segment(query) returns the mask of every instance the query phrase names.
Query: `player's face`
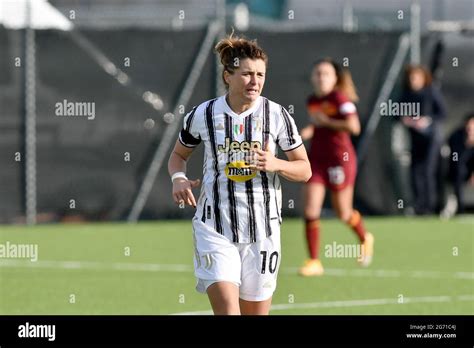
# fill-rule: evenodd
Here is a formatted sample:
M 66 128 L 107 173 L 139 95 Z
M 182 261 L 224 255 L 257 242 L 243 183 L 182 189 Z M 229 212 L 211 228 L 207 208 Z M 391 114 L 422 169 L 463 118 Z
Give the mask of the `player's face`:
M 229 86 L 229 94 L 240 99 L 246 103 L 252 103 L 261 95 L 265 80 L 266 66 L 264 61 L 260 59 L 253 60 L 248 58 L 240 60 L 238 69 L 237 67 L 232 75 L 226 71 L 224 77 Z
M 415 70 L 410 73 L 409 78 L 410 86 L 412 90 L 417 91 L 423 88 L 425 84 L 425 77 L 423 72 L 419 70 Z
M 311 79 L 313 86 L 315 90 L 324 95 L 326 95 L 333 91 L 336 85 L 337 81 L 337 77 L 335 69 L 332 64 L 324 62 L 315 66 L 312 73 Z
M 474 118 L 470 118 L 466 125 L 465 129 L 469 139 L 474 139 Z

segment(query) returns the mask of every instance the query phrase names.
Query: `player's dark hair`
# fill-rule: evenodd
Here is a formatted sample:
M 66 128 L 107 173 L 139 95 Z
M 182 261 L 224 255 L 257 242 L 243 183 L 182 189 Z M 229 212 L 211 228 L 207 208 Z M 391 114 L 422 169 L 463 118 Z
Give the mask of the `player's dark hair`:
M 240 60 L 248 58 L 254 60 L 260 59 L 264 61 L 267 66 L 268 62 L 268 56 L 260 46 L 256 42 L 256 40 L 249 40 L 243 37 L 234 36 L 232 32 L 229 36 L 219 41 L 215 47 L 215 52 L 219 54 L 220 60 L 224 68 L 222 74 L 222 78 L 227 88 L 229 86 L 224 79 L 224 71 L 233 74 L 236 69 L 238 69 Z
M 466 124 L 472 119 L 474 119 L 474 112 L 471 112 L 467 114 L 464 118 L 464 124 Z
M 350 71 L 337 62 L 333 59 L 329 57 L 325 57 L 317 60 L 313 65 L 313 68 L 323 63 L 327 63 L 333 66 L 334 70 L 335 69 L 337 80 L 335 88 L 344 94 L 350 100 L 356 103 L 359 99 Z
M 413 73 L 417 72 L 421 72 L 424 76 L 425 81 L 424 86 L 425 87 L 431 85 L 433 80 L 431 72 L 425 66 L 417 64 L 410 64 L 405 67 L 403 85 L 406 90 L 410 90 L 411 89 L 410 80 L 410 75 Z

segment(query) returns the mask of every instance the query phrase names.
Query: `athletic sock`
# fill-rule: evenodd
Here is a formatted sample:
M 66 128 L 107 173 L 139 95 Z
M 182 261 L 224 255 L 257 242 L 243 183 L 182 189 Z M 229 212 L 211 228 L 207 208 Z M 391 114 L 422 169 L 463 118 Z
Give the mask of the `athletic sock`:
M 306 236 L 308 248 L 311 259 L 319 259 L 319 247 L 320 241 L 319 237 L 320 227 L 319 228 L 320 223 L 320 219 L 319 218 L 315 219 L 306 219 Z
M 353 211 L 350 218 L 347 222 L 347 223 L 357 235 L 362 244 L 365 240 L 365 235 L 366 231 L 363 222 L 361 215 L 357 210 L 353 210 Z

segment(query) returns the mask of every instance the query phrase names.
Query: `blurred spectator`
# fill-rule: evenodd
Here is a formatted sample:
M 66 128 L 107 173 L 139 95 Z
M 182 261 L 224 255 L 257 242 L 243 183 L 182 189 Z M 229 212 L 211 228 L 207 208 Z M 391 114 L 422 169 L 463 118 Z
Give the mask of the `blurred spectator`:
M 414 203 L 415 213 L 421 215 L 434 213 L 436 202 L 436 172 L 440 149 L 442 143 L 441 126 L 441 122 L 445 117 L 445 104 L 440 92 L 432 83 L 432 78 L 431 74 L 425 67 L 418 65 L 409 65 L 405 70 L 405 74 L 404 89 L 400 101 L 412 105 L 412 110 L 419 112 L 417 114 L 407 115 L 401 115 L 403 124 L 408 128 L 411 140 L 411 182 L 414 198 Z
M 453 210 L 453 212 L 463 213 L 465 209 L 463 193 L 463 187 L 467 182 L 474 187 L 474 113 L 470 113 L 465 119 L 463 125 L 452 133 L 448 140 L 451 151 L 449 173 L 449 180 L 453 187 L 456 198 L 457 206 Z

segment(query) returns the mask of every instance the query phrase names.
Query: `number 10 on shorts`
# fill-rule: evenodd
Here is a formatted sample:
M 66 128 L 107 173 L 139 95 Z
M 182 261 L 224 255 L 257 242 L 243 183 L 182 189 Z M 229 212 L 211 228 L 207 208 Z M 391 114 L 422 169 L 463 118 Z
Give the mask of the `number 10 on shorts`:
M 271 274 L 272 274 L 276 271 L 278 263 L 278 260 L 279 256 L 277 251 L 272 252 L 268 258 L 268 262 L 267 262 L 267 258 L 268 252 L 266 251 L 261 251 L 260 253 L 262 256 L 262 262 L 261 273 L 264 274 L 266 273 L 267 263 L 268 263 L 268 269 Z

